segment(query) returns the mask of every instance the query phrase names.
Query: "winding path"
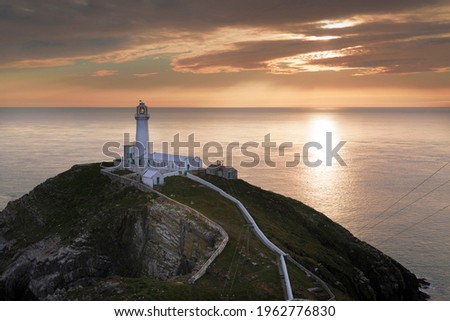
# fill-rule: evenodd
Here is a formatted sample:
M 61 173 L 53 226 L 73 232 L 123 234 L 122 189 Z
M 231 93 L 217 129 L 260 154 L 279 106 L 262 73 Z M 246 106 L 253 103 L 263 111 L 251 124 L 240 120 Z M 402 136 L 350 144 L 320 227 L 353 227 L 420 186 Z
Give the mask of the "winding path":
M 295 260 L 287 253 L 282 250 L 269 240 L 261 230 L 251 215 L 241 202 L 215 185 L 197 176 L 187 173 L 187 177 L 217 192 L 224 197 L 236 204 L 246 220 L 262 243 L 277 255 L 283 283 L 286 300 L 294 300 L 293 293 L 286 264 L 286 260 L 288 260 L 305 273 L 309 277 L 314 278 L 329 295 L 329 300 L 335 300 L 335 296 L 324 281 L 304 266 Z M 194 212 L 197 217 L 201 219 L 220 232 L 223 238 L 221 243 L 216 249 L 212 255 L 190 279 L 190 283 L 193 283 L 201 277 L 206 271 L 209 266 L 214 260 L 224 249 L 229 239 L 225 230 L 218 224 L 209 219 L 205 216 L 187 205 L 178 202 L 146 185 L 135 180 L 124 176 L 120 176 L 113 173 L 108 169 L 102 168 L 101 173 L 123 184 L 133 186 L 144 192 L 151 192 L 156 193 L 160 196 L 186 208 Z
M 266 247 L 279 256 L 280 268 L 283 280 L 286 300 L 294 300 L 292 289 L 286 264 L 286 259 L 287 259 L 304 272 L 307 276 L 311 276 L 320 284 L 330 297 L 329 300 L 336 300 L 334 295 L 325 282 L 301 264 L 299 263 L 269 240 L 261 230 L 253 218 L 248 211 L 240 201 L 213 184 L 197 176 L 187 173 L 187 177 L 217 192 L 224 197 L 235 203 L 253 229 L 256 235 Z

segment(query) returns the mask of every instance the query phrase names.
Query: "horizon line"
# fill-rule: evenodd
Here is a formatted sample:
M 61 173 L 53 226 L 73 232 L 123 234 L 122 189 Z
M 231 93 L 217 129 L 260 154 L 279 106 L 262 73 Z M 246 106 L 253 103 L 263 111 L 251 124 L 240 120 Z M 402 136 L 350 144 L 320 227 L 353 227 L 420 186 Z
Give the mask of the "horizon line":
M 149 108 L 164 109 L 210 109 L 430 109 L 432 108 L 437 109 L 446 108 L 450 108 L 450 104 L 449 106 L 151 106 L 150 104 Z M 137 106 L 128 105 L 130 106 L 0 106 L 0 108 L 69 108 L 78 108 L 82 109 L 97 108 L 133 108 Z

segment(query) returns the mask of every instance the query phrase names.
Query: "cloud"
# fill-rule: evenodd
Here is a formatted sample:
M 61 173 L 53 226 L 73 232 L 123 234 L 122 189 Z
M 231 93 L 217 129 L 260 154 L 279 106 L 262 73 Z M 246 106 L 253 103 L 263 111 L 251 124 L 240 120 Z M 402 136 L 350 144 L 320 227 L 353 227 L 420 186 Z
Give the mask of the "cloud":
M 136 61 L 149 56 L 169 54 L 173 57 L 172 66 L 175 71 L 187 73 L 213 73 L 261 70 L 271 73 L 292 73 L 328 70 L 354 70 L 355 75 L 381 72 L 402 73 L 436 70 L 447 70 L 450 64 L 447 57 L 435 51 L 448 49 L 446 41 L 450 36 L 448 20 L 450 16 L 448 1 L 440 0 L 381 0 L 377 1 L 331 0 L 241 0 L 218 1 L 200 0 L 196 1 L 178 0 L 121 1 L 115 0 L 68 0 L 63 3 L 59 0 L 36 1 L 28 0 L 13 0 L 0 5 L 0 42 L 9 45 L 0 47 L 0 68 L 23 68 L 61 66 L 75 64 L 80 61 L 95 65 L 114 63 L 119 64 Z M 94 75 L 94 77 L 109 76 L 115 73 Z
M 135 77 L 141 78 L 145 77 L 148 77 L 153 75 L 157 75 L 159 73 L 157 72 L 152 72 L 150 73 L 137 73 L 132 75 Z
M 59 67 L 64 66 L 73 65 L 76 59 L 70 58 L 49 58 L 47 59 L 28 59 L 7 63 L 2 66 L 5 68 L 17 68 L 19 69 L 38 68 Z
M 317 61 L 316 63 L 323 66 L 341 66 L 345 68 L 357 69 L 361 70 L 360 75 L 378 73 L 407 73 L 428 72 L 432 71 L 437 72 L 445 72 L 450 64 L 450 58 L 447 56 L 450 51 L 450 38 L 446 37 L 440 38 L 422 38 L 399 42 L 387 42 L 377 46 L 367 46 L 364 54 L 353 56 L 334 57 Z
M 378 73 L 409 73 L 429 71 L 440 71 L 447 70 L 450 65 L 449 47 L 450 39 L 450 23 L 444 22 L 426 22 L 386 20 L 381 17 L 379 22 L 372 16 L 370 22 L 346 27 L 327 35 L 311 36 L 316 30 L 312 27 L 299 34 L 284 34 L 279 38 L 267 36 L 267 40 L 261 40 L 238 42 L 233 43 L 225 49 L 180 55 L 173 60 L 173 67 L 176 71 L 198 73 L 233 72 L 244 70 L 265 70 L 271 73 L 290 73 L 332 70 L 354 70 L 355 74 L 362 75 Z
M 92 73 L 91 76 L 92 77 L 106 77 L 113 76 L 118 74 L 118 71 L 116 70 L 112 70 L 102 69 L 104 70 L 99 70 Z

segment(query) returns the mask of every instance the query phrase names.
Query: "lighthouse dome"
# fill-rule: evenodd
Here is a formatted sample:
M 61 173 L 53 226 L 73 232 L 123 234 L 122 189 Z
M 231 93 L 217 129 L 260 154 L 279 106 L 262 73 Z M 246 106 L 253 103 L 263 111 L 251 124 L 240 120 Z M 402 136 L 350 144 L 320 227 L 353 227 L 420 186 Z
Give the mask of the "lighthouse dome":
M 136 116 L 143 115 L 147 116 L 148 114 L 148 108 L 143 101 L 140 101 L 138 106 L 136 106 Z

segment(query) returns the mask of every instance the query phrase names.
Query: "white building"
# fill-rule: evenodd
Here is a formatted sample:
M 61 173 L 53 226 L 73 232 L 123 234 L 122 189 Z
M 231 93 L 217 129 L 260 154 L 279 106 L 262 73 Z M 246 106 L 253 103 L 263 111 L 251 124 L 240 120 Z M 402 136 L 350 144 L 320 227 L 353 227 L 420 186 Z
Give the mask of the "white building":
M 155 169 L 148 168 L 144 173 L 142 176 L 142 182 L 147 185 L 151 187 L 152 187 L 156 185 L 160 185 L 164 184 L 164 175 L 159 172 L 158 170 L 153 170 Z
M 202 169 L 202 162 L 201 158 L 197 157 L 186 156 L 170 154 L 158 153 L 154 152 L 148 156 L 148 165 L 155 168 L 162 168 L 170 170 L 180 171 L 180 174 L 191 170 Z
M 142 173 L 142 179 L 143 183 L 152 187 L 155 185 L 160 185 L 164 183 L 164 178 L 170 176 L 185 174 L 191 170 L 202 169 L 202 159 L 198 157 L 178 155 L 154 152 L 150 153 L 149 148 L 149 133 L 148 120 L 150 119 L 148 108 L 141 100 L 139 104 L 136 108 L 136 112 L 135 116 L 136 122 L 136 142 L 124 146 L 123 166 L 127 168 L 133 169 L 137 172 Z
M 230 166 L 225 166 L 224 167 L 223 162 L 219 161 L 218 160 L 216 164 L 212 164 L 206 168 L 206 174 L 211 175 L 222 177 L 228 179 L 237 179 L 238 175 L 238 172 L 234 167 Z

